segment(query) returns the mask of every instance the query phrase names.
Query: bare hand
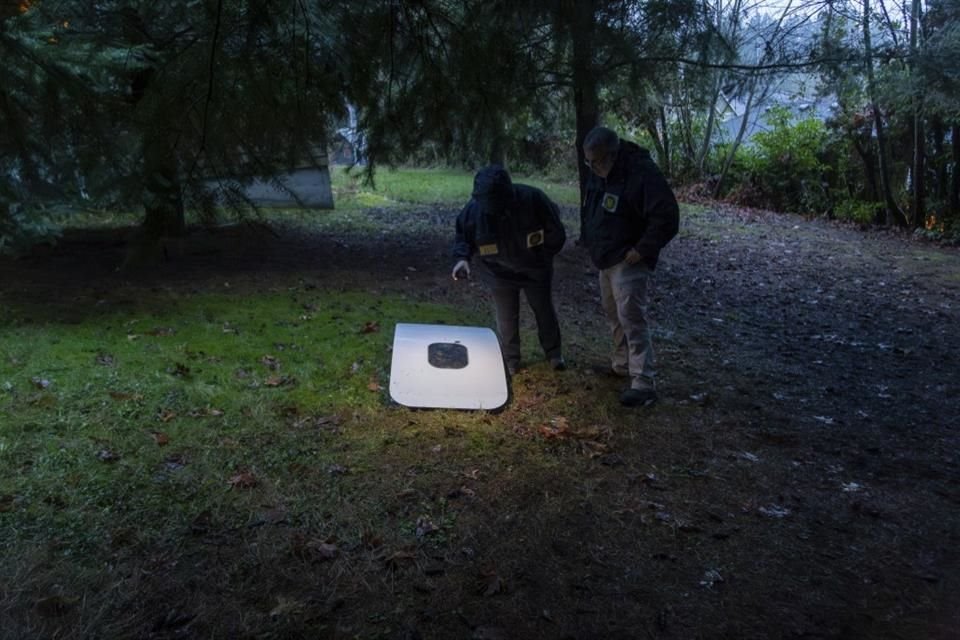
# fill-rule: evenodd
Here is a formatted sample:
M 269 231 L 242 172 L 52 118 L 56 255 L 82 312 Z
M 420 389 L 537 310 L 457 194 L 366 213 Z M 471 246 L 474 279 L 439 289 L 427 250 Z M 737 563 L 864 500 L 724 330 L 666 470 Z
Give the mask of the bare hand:
M 642 260 L 642 256 L 634 249 L 632 248 L 628 250 L 625 256 L 625 261 L 628 265 L 632 265 L 636 264 Z
M 465 260 L 459 260 L 453 268 L 452 273 L 453 280 L 458 280 L 462 278 L 469 279 L 471 271 L 469 263 Z

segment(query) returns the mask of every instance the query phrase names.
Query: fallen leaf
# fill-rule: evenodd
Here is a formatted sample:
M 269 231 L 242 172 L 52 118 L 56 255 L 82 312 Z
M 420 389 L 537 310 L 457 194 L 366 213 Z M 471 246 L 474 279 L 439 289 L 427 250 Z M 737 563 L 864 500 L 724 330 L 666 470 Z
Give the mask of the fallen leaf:
M 231 477 L 228 481 L 228 485 L 233 489 L 247 489 L 256 487 L 258 483 L 257 479 L 251 471 L 242 471 Z
M 392 569 L 396 569 L 403 563 L 413 561 L 416 557 L 415 553 L 408 550 L 399 550 L 384 559 L 385 564 Z
M 166 446 L 169 442 L 169 436 L 162 432 L 152 432 L 152 435 L 156 444 L 159 446 Z
M 275 371 L 280 368 L 280 363 L 278 359 L 271 355 L 264 355 L 261 359 L 261 363 L 269 369 Z
M 428 516 L 422 515 L 417 519 L 415 534 L 417 538 L 422 538 L 430 534 L 439 530 L 439 527 L 434 524 Z
M 278 595 L 277 600 L 277 605 L 270 612 L 270 617 L 273 618 L 299 613 L 303 609 L 304 605 L 302 602 L 292 599 L 288 599 Z
M 481 575 L 479 592 L 485 597 L 490 597 L 505 591 L 505 584 L 501 577 L 494 571 L 489 571 Z
M 570 435 L 565 428 L 559 428 L 556 426 L 544 424 L 539 427 L 539 431 L 544 438 L 549 439 L 559 439 L 568 437 Z
M 295 382 L 295 378 L 288 376 L 271 376 L 264 381 L 264 386 L 271 387 L 292 386 Z
M 114 452 L 108 448 L 103 448 L 96 453 L 97 457 L 100 461 L 105 462 L 114 462 L 120 459 L 120 455 Z
M 381 385 L 375 380 L 370 380 L 367 386 L 368 390 L 375 392 L 378 392 L 382 390 Z
M 364 325 L 360 332 L 363 334 L 367 334 L 371 333 L 378 332 L 380 328 L 378 322 L 374 321 L 367 321 Z
M 605 454 L 608 449 L 608 445 L 592 440 L 583 440 L 580 444 L 581 449 L 588 457 L 593 458 L 599 457 Z
M 339 551 L 337 545 L 324 541 L 314 540 L 307 543 L 307 547 L 312 553 L 312 555 L 321 560 L 328 560 L 336 558 Z
M 791 514 L 790 509 L 776 505 L 771 505 L 766 507 L 762 506 L 757 509 L 759 513 L 765 516 L 773 518 L 783 518 Z
M 158 415 L 158 417 L 161 421 L 165 423 L 169 422 L 177 416 L 177 414 L 175 411 L 168 409 L 161 409 Z

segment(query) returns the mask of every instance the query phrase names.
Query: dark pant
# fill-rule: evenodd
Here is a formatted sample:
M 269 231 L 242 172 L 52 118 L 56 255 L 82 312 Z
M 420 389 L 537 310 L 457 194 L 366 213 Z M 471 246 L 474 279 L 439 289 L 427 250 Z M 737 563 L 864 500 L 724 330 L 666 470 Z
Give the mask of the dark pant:
M 533 285 L 520 285 L 499 281 L 491 287 L 496 312 L 498 333 L 504 359 L 509 363 L 519 364 L 521 352 L 519 328 L 519 293 L 523 291 L 536 319 L 540 344 L 548 360 L 561 357 L 561 338 L 558 320 L 552 299 L 551 281 Z

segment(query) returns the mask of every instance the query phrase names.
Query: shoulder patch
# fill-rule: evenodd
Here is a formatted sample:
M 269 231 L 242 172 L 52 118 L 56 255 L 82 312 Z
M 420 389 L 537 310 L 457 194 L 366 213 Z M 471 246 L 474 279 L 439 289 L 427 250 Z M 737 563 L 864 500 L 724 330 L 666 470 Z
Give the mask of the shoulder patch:
M 602 205 L 603 209 L 607 211 L 612 213 L 616 211 L 619 200 L 619 196 L 608 192 L 603 195 Z
M 527 240 L 526 244 L 527 248 L 533 248 L 544 244 L 544 229 L 539 229 L 535 231 L 527 234 Z

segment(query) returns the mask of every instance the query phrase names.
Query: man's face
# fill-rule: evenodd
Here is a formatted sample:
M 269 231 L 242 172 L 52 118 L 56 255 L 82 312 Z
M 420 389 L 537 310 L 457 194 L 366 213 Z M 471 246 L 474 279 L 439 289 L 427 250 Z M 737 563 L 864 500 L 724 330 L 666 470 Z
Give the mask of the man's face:
M 584 148 L 585 163 L 591 170 L 595 174 L 600 177 L 605 179 L 609 174 L 612 168 L 614 159 L 613 154 L 609 154 L 600 149 L 592 149 Z

